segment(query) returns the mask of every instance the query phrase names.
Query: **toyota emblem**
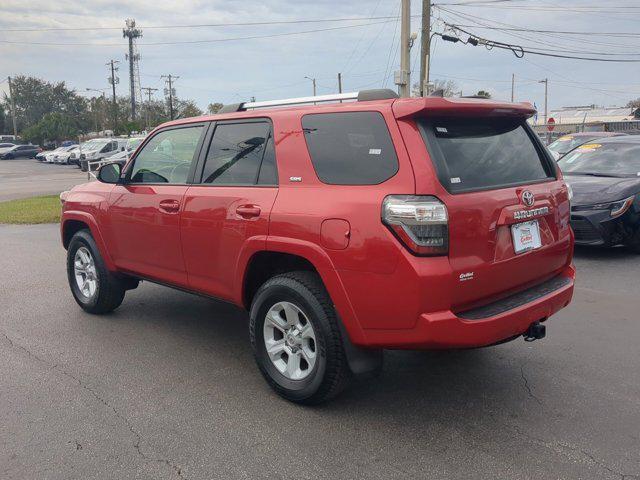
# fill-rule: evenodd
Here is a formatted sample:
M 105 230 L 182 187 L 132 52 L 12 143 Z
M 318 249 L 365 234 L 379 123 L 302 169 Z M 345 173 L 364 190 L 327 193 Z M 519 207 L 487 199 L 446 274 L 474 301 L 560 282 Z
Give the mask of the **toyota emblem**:
M 534 194 L 530 191 L 529 190 L 525 190 L 522 194 L 521 198 L 524 205 L 528 207 L 530 207 L 534 204 L 535 200 Z

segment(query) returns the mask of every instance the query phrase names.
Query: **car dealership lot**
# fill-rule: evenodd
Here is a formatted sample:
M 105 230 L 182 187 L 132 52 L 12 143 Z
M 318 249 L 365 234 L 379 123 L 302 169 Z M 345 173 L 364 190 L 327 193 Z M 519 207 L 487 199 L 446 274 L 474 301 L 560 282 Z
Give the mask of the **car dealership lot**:
M 521 340 L 488 349 L 451 352 L 388 352 L 381 379 L 356 383 L 333 402 L 314 408 L 295 406 L 274 395 L 257 372 L 249 348 L 246 316 L 233 307 L 147 283 L 127 294 L 124 305 L 108 317 L 85 315 L 74 302 L 66 284 L 65 257 L 55 225 L 0 226 L 3 263 L 0 272 L 0 459 L 4 478 L 191 478 L 585 478 L 621 479 L 640 475 L 640 372 L 638 279 L 640 275 L 640 259 L 620 249 L 608 251 L 578 250 L 576 258 L 578 277 L 574 303 L 549 321 L 547 339 L 529 344 Z
M 13 160 L 0 160 L 0 201 L 50 194 L 57 194 L 74 186 L 87 181 L 87 174 L 80 171 L 77 166 L 58 165 L 43 163 L 33 159 L 15 159 Z

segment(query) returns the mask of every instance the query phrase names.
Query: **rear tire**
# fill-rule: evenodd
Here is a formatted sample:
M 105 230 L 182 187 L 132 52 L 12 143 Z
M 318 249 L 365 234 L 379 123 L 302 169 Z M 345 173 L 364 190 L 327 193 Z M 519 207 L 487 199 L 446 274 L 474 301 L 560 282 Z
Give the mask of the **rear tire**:
M 271 388 L 287 400 L 303 404 L 317 404 L 331 399 L 344 389 L 352 376 L 345 354 L 336 312 L 320 278 L 314 272 L 298 271 L 278 275 L 265 282 L 255 294 L 250 311 L 250 340 L 258 367 Z
M 67 255 L 67 271 L 69 284 L 74 298 L 80 307 L 89 313 L 96 314 L 105 314 L 113 311 L 122 303 L 125 293 L 125 289 L 120 280 L 107 270 L 96 244 L 89 230 L 79 230 L 72 238 L 69 244 Z

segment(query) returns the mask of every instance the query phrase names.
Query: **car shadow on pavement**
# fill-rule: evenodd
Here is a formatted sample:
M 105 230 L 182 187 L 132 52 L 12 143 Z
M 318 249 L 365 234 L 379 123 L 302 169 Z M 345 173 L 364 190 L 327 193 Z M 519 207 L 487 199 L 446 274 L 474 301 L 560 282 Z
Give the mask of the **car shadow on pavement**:
M 522 368 L 529 350 L 520 338 L 511 343 L 483 349 L 439 351 L 386 351 L 383 371 L 378 378 L 356 379 L 347 390 L 330 402 L 314 408 L 320 414 L 347 409 L 357 416 L 353 408 L 364 409 L 369 417 L 373 410 L 386 417 L 399 413 L 400 417 L 410 417 L 461 415 L 460 410 L 490 411 L 501 412 L 520 412 L 528 401 L 529 406 L 540 407 L 543 401 L 533 395 L 525 377 L 527 371 Z M 197 357 L 198 369 L 184 373 L 199 376 L 198 385 L 216 391 L 220 389 L 219 379 L 214 370 L 222 368 L 229 372 L 225 387 L 241 397 L 247 389 L 271 403 L 276 402 L 286 409 L 299 407 L 277 397 L 263 380 L 254 362 L 249 342 L 247 314 L 232 305 L 154 286 L 153 295 L 145 294 L 145 301 L 137 301 L 132 294 L 112 318 L 117 321 L 119 311 L 138 322 L 148 322 L 153 330 L 160 333 L 165 339 L 175 337 L 174 358 Z
M 601 260 L 609 262 L 612 261 L 623 261 L 640 259 L 640 256 L 624 246 L 620 246 L 611 248 L 595 247 L 576 245 L 574 253 L 574 256 L 578 258 L 582 258 L 590 260 Z

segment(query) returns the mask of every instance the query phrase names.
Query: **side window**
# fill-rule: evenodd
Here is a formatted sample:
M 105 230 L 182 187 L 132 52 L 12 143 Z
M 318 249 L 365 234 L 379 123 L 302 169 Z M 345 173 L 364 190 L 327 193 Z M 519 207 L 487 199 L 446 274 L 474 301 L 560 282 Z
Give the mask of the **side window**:
M 275 156 L 273 152 L 273 143 L 269 144 L 270 136 L 270 124 L 266 122 L 252 122 L 248 123 L 225 123 L 217 125 L 207 155 L 201 182 L 205 184 L 228 185 L 253 185 L 257 183 L 268 184 L 276 184 L 277 176 L 275 172 Z M 266 159 L 267 163 L 264 167 L 264 179 L 260 169 Z
M 305 115 L 302 119 L 302 125 L 307 145 L 315 171 L 322 182 L 329 184 L 344 185 L 369 185 L 382 183 L 396 174 L 398 170 L 398 160 L 384 117 L 379 112 L 345 112 L 332 114 L 317 114 Z
M 130 181 L 136 183 L 166 183 L 181 184 L 186 183 L 188 175 L 200 137 L 203 131 L 203 125 L 190 127 L 178 128 L 162 131 L 153 136 L 136 157 L 131 170 Z
M 269 135 L 265 149 L 264 155 L 262 161 L 258 178 L 258 185 L 278 185 L 278 179 L 275 155 L 273 135 Z

